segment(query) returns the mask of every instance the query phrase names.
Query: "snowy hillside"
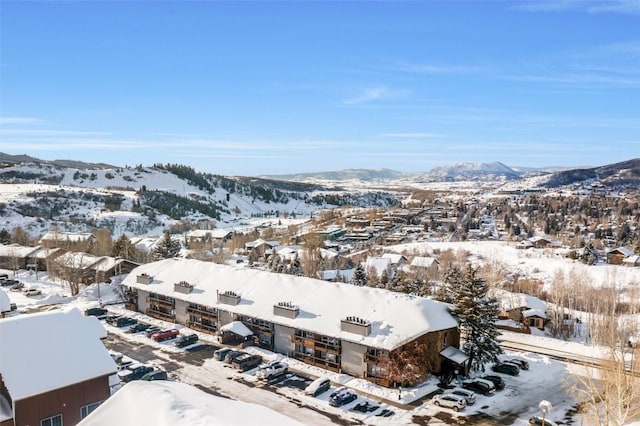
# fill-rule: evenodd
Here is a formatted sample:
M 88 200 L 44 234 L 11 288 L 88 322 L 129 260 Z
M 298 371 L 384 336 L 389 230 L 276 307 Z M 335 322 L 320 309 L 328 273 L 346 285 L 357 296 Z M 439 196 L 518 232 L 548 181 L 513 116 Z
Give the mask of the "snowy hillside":
M 435 182 L 458 181 L 476 181 L 480 180 L 487 181 L 500 181 L 518 179 L 520 178 L 520 174 L 509 167 L 499 162 L 485 163 L 474 163 L 464 162 L 442 167 L 434 168 L 431 171 L 416 178 L 417 182 Z
M 257 216 L 274 217 L 300 217 L 309 215 L 316 210 L 344 205 L 352 205 L 364 207 L 393 205 L 395 201 L 392 194 L 365 190 L 350 191 L 313 185 L 252 178 L 228 177 L 199 173 L 186 166 L 169 165 L 152 167 L 79 169 L 50 164 L 29 162 L 0 169 L 0 228 L 10 229 L 20 226 L 35 237 L 55 226 L 61 230 L 82 231 L 100 227 L 107 227 L 113 235 L 159 233 L 167 226 L 180 220 L 187 220 L 193 223 L 200 221 L 216 221 L 218 228 L 237 224 L 244 219 Z

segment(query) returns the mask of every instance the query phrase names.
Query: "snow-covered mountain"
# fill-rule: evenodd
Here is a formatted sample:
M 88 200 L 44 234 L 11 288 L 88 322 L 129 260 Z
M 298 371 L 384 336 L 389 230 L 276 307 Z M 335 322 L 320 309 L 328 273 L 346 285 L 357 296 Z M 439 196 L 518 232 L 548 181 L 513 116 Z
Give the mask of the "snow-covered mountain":
M 368 207 L 393 205 L 396 201 L 392 193 L 367 190 L 358 191 L 310 184 L 243 177 L 229 177 L 200 173 L 187 166 L 175 165 L 157 165 L 153 167 L 118 168 L 72 168 L 45 162 L 29 162 L 6 165 L 0 169 L 0 228 L 12 229 L 19 226 L 34 236 L 41 235 L 54 226 L 61 230 L 86 231 L 100 227 L 108 228 L 115 236 L 122 234 L 159 234 L 165 228 L 184 219 L 192 223 L 200 221 L 215 222 L 219 228 L 238 225 L 245 219 L 253 217 L 298 217 L 308 215 L 320 209 L 348 205 Z
M 445 182 L 468 181 L 499 181 L 519 179 L 522 175 L 500 162 L 484 163 L 478 163 L 462 162 L 446 166 L 434 168 L 429 172 L 418 176 L 413 179 L 417 182 Z
M 395 180 L 407 176 L 407 174 L 399 171 L 383 168 L 377 169 L 347 169 L 343 170 L 303 173 L 266 176 L 263 177 L 281 180 L 304 182 L 331 181 L 331 182 L 340 181 L 350 181 L 357 180 L 365 182 L 369 182 Z

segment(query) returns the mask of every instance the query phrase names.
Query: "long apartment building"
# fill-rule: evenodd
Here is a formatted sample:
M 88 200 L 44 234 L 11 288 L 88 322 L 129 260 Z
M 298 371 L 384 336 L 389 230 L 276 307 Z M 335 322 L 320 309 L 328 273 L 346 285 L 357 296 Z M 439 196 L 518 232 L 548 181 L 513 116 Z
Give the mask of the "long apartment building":
M 389 358 L 390 353 L 416 341 L 427 345 L 432 372 L 439 373 L 442 360 L 439 353 L 448 346 L 459 347 L 458 321 L 449 313 L 445 304 L 428 299 L 384 290 L 236 267 L 186 259 L 168 259 L 139 266 L 123 281 L 126 291 L 128 308 L 157 318 L 184 325 L 195 330 L 216 334 L 227 324 L 239 321 L 252 331 L 255 344 L 315 366 L 369 380 L 384 385 L 389 385 L 381 360 Z

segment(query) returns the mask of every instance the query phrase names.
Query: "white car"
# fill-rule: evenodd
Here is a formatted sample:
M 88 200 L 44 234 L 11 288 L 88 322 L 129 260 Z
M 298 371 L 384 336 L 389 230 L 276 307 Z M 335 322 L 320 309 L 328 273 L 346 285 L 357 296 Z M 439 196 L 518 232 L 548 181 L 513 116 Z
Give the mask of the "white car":
M 259 366 L 255 376 L 259 379 L 264 379 L 269 380 L 277 376 L 284 374 L 288 371 L 288 366 L 286 363 L 278 361 L 272 361 L 272 362 Z
M 457 388 L 452 390 L 448 393 L 462 397 L 466 400 L 467 404 L 467 405 L 471 405 L 475 403 L 476 401 L 476 397 L 475 393 L 471 391 L 466 389 Z
M 464 409 L 467 405 L 466 399 L 464 397 L 448 393 L 442 394 L 437 394 L 433 396 L 432 401 L 434 405 L 453 409 L 454 411 L 458 411 Z
M 315 397 L 329 390 L 330 386 L 330 381 L 328 378 L 320 377 L 309 384 L 305 389 L 305 394 Z

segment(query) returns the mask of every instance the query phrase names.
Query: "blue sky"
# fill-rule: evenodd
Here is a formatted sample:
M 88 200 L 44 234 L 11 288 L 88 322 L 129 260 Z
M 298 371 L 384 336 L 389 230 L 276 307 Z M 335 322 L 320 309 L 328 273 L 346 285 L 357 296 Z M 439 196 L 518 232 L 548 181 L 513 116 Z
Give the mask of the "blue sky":
M 412 172 L 463 161 L 480 162 L 500 161 L 511 166 L 567 166 L 600 165 L 640 157 L 640 1 L 555 0 L 551 1 L 409 1 L 115 2 L 0 2 L 0 151 L 52 159 L 68 159 L 109 163 L 120 166 L 164 162 L 188 164 L 199 170 L 228 175 L 255 175 L 358 168 L 387 168 Z

